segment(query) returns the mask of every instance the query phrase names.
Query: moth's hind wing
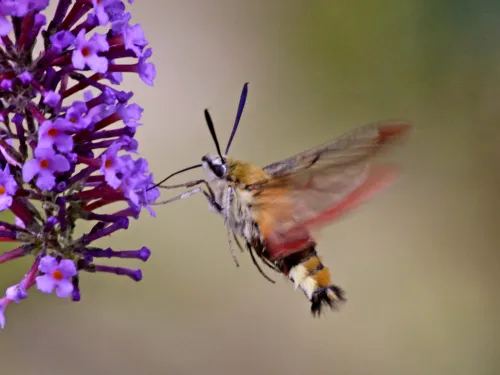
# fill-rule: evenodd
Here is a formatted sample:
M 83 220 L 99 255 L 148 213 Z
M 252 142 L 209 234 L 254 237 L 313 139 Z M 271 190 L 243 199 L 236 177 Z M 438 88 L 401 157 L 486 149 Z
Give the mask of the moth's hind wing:
M 297 251 L 313 242 L 311 231 L 322 227 L 337 219 L 342 217 L 369 199 L 393 181 L 397 173 L 396 166 L 384 164 L 373 164 L 356 173 L 317 173 L 311 174 L 310 181 L 307 187 L 302 178 L 297 179 L 290 177 L 288 192 L 275 199 L 273 192 L 274 187 L 265 188 L 255 201 L 253 208 L 258 216 L 265 225 L 263 231 L 266 238 L 268 255 L 270 260 L 278 259 Z

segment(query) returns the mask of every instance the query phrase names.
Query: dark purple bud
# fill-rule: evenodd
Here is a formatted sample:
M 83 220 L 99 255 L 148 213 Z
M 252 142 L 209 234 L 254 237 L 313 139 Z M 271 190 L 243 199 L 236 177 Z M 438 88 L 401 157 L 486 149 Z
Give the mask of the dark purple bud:
M 48 90 L 55 90 L 58 83 L 56 70 L 51 67 L 50 66 L 47 70 L 45 75 L 41 83 L 41 85 L 47 89 Z
M 7 91 L 11 91 L 12 87 L 12 80 L 8 79 L 3 79 L 0 83 L 0 88 Z
M 59 182 L 56 187 L 56 191 L 61 192 L 65 190 L 66 190 L 67 186 L 67 183 L 63 181 L 61 182 Z
M 65 231 L 67 227 L 67 220 L 66 215 L 67 217 L 66 206 L 66 199 L 63 197 L 58 197 L 56 200 L 56 204 L 58 204 L 59 208 L 58 219 L 60 223 L 61 231 Z
M 32 75 L 28 72 L 26 71 L 22 73 L 18 76 L 18 78 L 23 84 L 27 84 L 31 82 L 32 80 Z
M 73 289 L 72 293 L 71 298 L 73 302 L 79 302 L 81 298 L 79 286 L 79 279 L 78 275 L 72 278 Z
M 0 231 L 0 238 L 4 238 L 5 239 L 9 238 L 15 240 L 17 239 L 16 233 L 11 231 L 1 230 Z
M 44 228 L 44 232 L 47 233 L 51 231 L 55 226 L 58 223 L 58 219 L 54 216 L 50 216 L 47 220 Z
M 79 289 L 74 288 L 72 292 L 72 293 L 71 297 L 73 302 L 79 302 L 81 299 L 81 297 Z
M 144 261 L 144 262 L 148 260 L 151 254 L 151 253 L 150 249 L 146 247 L 142 247 L 140 250 L 139 257 L 140 259 Z

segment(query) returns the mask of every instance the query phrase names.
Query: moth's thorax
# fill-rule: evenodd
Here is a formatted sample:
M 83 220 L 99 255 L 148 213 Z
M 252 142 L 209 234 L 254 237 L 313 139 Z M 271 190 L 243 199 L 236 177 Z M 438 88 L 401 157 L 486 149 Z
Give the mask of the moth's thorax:
M 225 157 L 221 160 L 220 156 L 212 155 L 205 155 L 202 159 L 202 165 L 207 177 L 207 181 L 214 193 L 216 203 L 222 208 L 222 212 L 229 212 L 228 218 L 231 226 L 234 232 L 250 241 L 254 238 L 259 235 L 252 212 L 253 192 L 247 190 L 247 186 L 255 183 L 262 182 L 270 178 L 269 174 L 254 164 L 244 162 Z M 230 199 L 228 199 L 228 191 L 231 191 Z
M 229 172 L 231 180 L 238 184 L 245 186 L 254 184 L 261 183 L 271 178 L 271 177 L 268 173 L 258 166 L 254 164 L 237 160 L 229 160 L 228 162 Z

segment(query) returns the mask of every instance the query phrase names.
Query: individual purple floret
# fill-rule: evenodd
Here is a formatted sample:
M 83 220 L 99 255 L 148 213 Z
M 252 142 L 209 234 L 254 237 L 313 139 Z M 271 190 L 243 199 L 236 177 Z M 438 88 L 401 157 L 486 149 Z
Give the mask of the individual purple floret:
M 72 151 L 74 145 L 73 138 L 70 133 L 73 129 L 72 123 L 63 118 L 58 118 L 54 121 L 47 120 L 43 122 L 39 128 L 38 133 L 39 140 L 38 144 L 38 148 L 43 147 L 45 148 L 52 147 L 63 153 L 67 153 Z
M 75 101 L 66 111 L 65 119 L 71 123 L 76 129 L 81 130 L 87 129 L 92 122 L 92 115 L 87 115 L 88 109 L 85 102 L 79 101 Z
M 77 69 L 83 69 L 87 66 L 96 73 L 106 73 L 108 66 L 108 59 L 105 57 L 98 54 L 101 52 L 106 52 L 110 48 L 105 35 L 95 34 L 87 41 L 86 38 L 86 30 L 82 29 L 77 35 L 75 45 L 75 49 L 72 54 L 72 60 L 73 66 Z
M 119 109 L 119 113 L 122 120 L 126 126 L 131 127 L 136 127 L 142 125 L 138 120 L 140 120 L 143 110 L 139 105 L 134 103 L 127 106 L 123 106 Z
M 71 278 L 77 275 L 77 271 L 74 261 L 67 259 L 63 259 L 59 261 L 54 257 L 48 255 L 41 258 L 39 270 L 44 275 L 36 277 L 36 284 L 38 289 L 42 292 L 50 294 L 55 289 L 58 297 L 65 298 L 71 295 L 74 290 Z
M 70 168 L 70 164 L 66 157 L 60 154 L 56 154 L 53 148 L 39 146 L 34 151 L 35 158 L 26 162 L 23 167 L 22 174 L 24 182 L 31 182 L 36 175 L 36 186 L 42 190 L 50 190 L 55 186 L 56 182 L 55 173 L 68 171 Z
M 8 209 L 11 205 L 13 200 L 13 196 L 17 190 L 17 183 L 15 179 L 10 172 L 10 168 L 8 164 L 4 167 L 4 171 L 0 170 L 0 211 Z
M 122 0 L 58 0 L 52 18 L 44 15 L 50 0 L 0 1 L 0 211 L 9 210 L 13 215 L 11 221 L 0 221 L 0 242 L 13 243 L 13 249 L 0 254 L 0 264 L 26 256 L 32 256 L 34 261 L 30 269 L 21 280 L 14 281 L 0 300 L 0 327 L 4 328 L 6 308 L 12 303 L 18 303 L 27 298 L 30 288 L 35 285 L 39 291 L 78 301 L 83 297 L 80 286 L 81 272 L 123 275 L 137 281 L 143 279 L 141 270 L 93 263 L 102 258 L 147 261 L 151 253 L 147 246 L 136 250 L 116 250 L 95 246 L 98 240 L 128 228 L 131 218 L 138 219 L 144 207 L 154 217 L 154 212 L 151 207 L 159 196 L 146 160 L 137 157 L 138 143 L 134 137 L 141 120 L 143 108 L 132 101 L 133 92 L 120 90 L 119 86 L 128 73 L 135 73 L 147 84 L 152 86 L 156 73 L 154 64 L 148 61 L 152 54 L 140 24 L 129 25 L 131 16 Z M 79 224 L 89 220 L 94 223 L 88 233 L 80 235 Z M 106 213 L 106 208 L 119 202 L 124 206 Z

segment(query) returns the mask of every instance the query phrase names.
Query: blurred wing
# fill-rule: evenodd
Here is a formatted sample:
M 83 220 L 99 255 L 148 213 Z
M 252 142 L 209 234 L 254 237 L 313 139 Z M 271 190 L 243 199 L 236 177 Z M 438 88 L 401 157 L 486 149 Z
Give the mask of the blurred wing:
M 406 121 L 387 121 L 385 122 L 373 123 L 359 128 L 349 132 L 341 136 L 330 142 L 295 155 L 291 157 L 264 167 L 264 170 L 274 177 L 278 177 L 296 173 L 302 169 L 342 166 L 358 164 L 374 156 L 379 152 L 385 149 L 395 141 L 398 141 L 411 130 L 412 124 Z
M 396 170 L 393 166 L 383 165 L 370 165 L 371 159 L 409 131 L 411 124 L 403 122 L 368 125 L 345 135 L 332 142 L 297 155 L 282 162 L 273 164 L 265 168 L 273 177 L 270 181 L 248 187 L 255 190 L 253 210 L 262 233 L 267 240 L 270 259 L 277 259 L 299 250 L 313 241 L 310 230 L 325 225 L 347 213 L 355 207 L 368 199 L 394 179 Z

